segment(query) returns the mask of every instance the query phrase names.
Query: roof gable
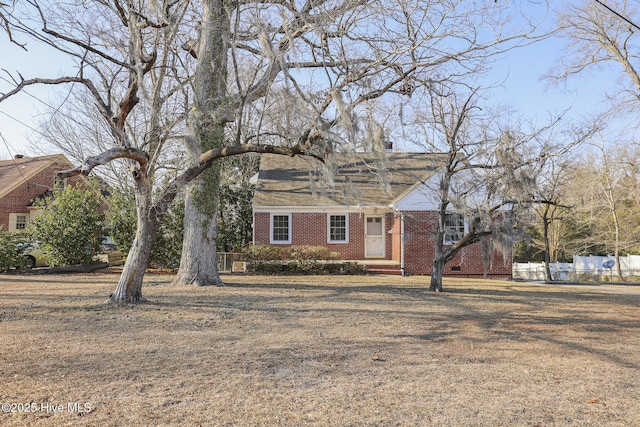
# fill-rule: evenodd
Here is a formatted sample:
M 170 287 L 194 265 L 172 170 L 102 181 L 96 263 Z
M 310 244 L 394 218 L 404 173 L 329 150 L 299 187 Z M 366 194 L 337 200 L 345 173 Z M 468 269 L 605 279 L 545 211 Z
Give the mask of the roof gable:
M 52 165 L 59 164 L 61 169 L 74 167 L 67 158 L 61 154 L 56 155 L 52 155 L 36 157 L 26 157 L 0 161 L 0 198 L 5 196 L 30 179 L 39 173 L 45 170 Z
M 332 153 L 326 160 L 324 164 L 312 158 L 292 157 L 270 154 L 262 154 L 254 200 L 254 206 L 289 206 L 293 207 L 312 206 L 328 207 L 333 206 L 359 207 L 372 206 L 388 206 L 417 184 L 429 178 L 443 164 L 444 158 L 442 154 L 426 153 Z

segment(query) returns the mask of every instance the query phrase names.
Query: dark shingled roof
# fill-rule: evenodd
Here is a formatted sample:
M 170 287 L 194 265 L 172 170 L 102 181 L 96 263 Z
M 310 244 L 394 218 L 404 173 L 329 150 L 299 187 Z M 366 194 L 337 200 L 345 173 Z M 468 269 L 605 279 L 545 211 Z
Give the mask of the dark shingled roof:
M 430 153 L 383 153 L 332 153 L 323 164 L 314 158 L 292 157 L 270 154 L 262 154 L 253 206 L 352 206 L 388 206 L 415 185 L 430 177 L 444 163 L 445 155 Z

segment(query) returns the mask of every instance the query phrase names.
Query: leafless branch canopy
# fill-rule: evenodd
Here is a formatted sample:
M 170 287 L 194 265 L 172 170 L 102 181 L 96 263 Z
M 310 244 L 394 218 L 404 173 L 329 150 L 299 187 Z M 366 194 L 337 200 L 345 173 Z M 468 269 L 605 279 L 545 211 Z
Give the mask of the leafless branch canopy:
M 229 145 L 240 146 L 250 141 L 259 146 L 272 145 L 294 147 L 304 144 L 316 154 L 333 150 L 375 149 L 387 136 L 385 111 L 412 101 L 424 89 L 440 82 L 461 80 L 485 68 L 493 56 L 545 36 L 536 34 L 536 24 L 525 20 L 525 25 L 512 25 L 519 8 L 503 3 L 453 2 L 438 0 L 245 0 L 234 2 L 218 2 L 221 35 L 230 56 L 226 74 L 210 79 L 226 88 L 226 99 L 217 101 L 225 107 L 214 119 L 233 124 L 227 136 Z M 107 125 L 114 147 L 143 150 L 150 154 L 145 164 L 152 176 L 165 153 L 176 154 L 176 143 L 184 139 L 187 118 L 194 101 L 193 74 L 197 55 L 201 18 L 197 3 L 176 0 L 159 3 L 118 0 L 76 4 L 27 0 L 16 8 L 1 7 L 1 19 L 19 34 L 44 43 L 73 59 L 78 74 L 57 79 L 15 78 L 16 88 L 0 96 L 0 101 L 33 84 L 80 84 L 89 96 Z

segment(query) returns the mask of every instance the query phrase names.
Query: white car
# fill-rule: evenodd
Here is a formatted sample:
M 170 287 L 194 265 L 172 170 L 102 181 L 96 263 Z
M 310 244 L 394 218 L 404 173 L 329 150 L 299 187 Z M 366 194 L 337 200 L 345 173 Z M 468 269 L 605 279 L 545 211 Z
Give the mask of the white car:
M 18 245 L 24 248 L 23 256 L 26 258 L 25 268 L 30 269 L 37 267 L 49 266 L 46 257 L 46 253 L 40 247 L 39 242 L 25 242 Z

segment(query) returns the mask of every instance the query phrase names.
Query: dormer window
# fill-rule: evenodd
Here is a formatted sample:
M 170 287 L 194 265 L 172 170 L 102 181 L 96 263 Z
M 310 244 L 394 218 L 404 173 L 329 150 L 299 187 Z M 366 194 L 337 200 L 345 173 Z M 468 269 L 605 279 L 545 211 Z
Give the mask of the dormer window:
M 65 188 L 67 185 L 67 178 L 62 178 L 55 174 L 54 177 L 54 189 L 60 190 Z
M 27 215 L 16 215 L 16 230 L 22 230 L 26 229 L 27 225 Z
M 9 213 L 9 220 L 8 231 L 12 232 L 15 231 L 25 230 L 29 223 L 29 214 L 17 213 Z

